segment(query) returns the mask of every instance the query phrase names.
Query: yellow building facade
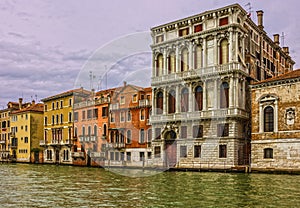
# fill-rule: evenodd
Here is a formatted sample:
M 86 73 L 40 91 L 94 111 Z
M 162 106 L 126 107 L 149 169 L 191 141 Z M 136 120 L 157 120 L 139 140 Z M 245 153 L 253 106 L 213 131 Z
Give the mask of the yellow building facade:
M 44 103 L 44 138 L 40 142 L 40 146 L 44 148 L 44 163 L 72 164 L 72 160 L 71 153 L 74 141 L 73 140 L 73 128 L 74 124 L 73 119 L 73 104 L 77 94 L 85 91 L 81 88 L 79 89 L 75 89 L 42 99 Z
M 14 111 L 10 114 L 11 122 L 11 128 L 10 137 L 11 135 L 10 154 L 12 155 L 12 159 L 17 162 L 39 162 L 39 141 L 42 136 L 43 138 L 43 104 L 39 103 L 37 104 L 33 101 L 32 103 L 23 108 L 23 107 L 18 110 Z

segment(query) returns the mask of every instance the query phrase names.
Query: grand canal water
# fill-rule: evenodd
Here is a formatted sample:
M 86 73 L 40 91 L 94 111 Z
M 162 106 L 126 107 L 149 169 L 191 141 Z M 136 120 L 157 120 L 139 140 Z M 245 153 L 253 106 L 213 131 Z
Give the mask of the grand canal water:
M 87 168 L 67 166 L 43 165 L 11 164 L 0 164 L 0 207 L 300 207 L 300 176 L 296 175 L 242 174 L 219 173 L 205 172 L 165 172 L 146 177 L 126 177 L 103 169 L 95 168 Z

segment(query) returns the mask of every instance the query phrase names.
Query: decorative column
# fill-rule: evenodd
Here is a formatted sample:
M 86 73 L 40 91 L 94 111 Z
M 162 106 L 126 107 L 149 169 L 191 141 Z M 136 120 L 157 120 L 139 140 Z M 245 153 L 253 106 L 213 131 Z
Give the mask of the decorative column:
M 203 68 L 207 66 L 207 56 L 206 58 L 207 54 L 207 46 L 206 39 L 204 36 L 203 41 L 202 48 L 203 52 L 202 57 L 202 64 Z
M 259 122 L 259 133 L 263 133 L 264 129 L 263 131 L 263 105 L 261 102 L 259 105 L 259 120 L 258 118 Z
M 235 57 L 234 61 L 237 62 L 238 60 L 238 50 L 239 52 L 238 43 L 239 39 L 238 38 L 238 34 L 236 31 L 235 36 Z
M 229 46 L 228 52 L 229 50 L 228 58 L 229 56 L 229 62 L 232 62 L 233 60 L 233 32 L 231 27 L 229 30 L 229 38 L 228 42 L 229 44 L 228 48 Z
M 180 104 L 181 102 L 180 97 L 179 93 L 180 95 L 180 86 L 178 85 L 176 85 L 176 100 L 175 109 L 176 107 L 175 112 L 178 113 L 180 112 Z
M 192 112 L 193 110 L 192 106 L 193 108 L 193 96 L 194 98 L 192 87 L 192 83 L 190 83 L 188 87 L 189 91 L 189 98 L 188 102 L 189 100 L 188 107 L 189 107 L 188 112 Z
M 218 109 L 218 99 L 219 95 L 218 90 L 218 80 L 216 80 L 218 79 L 214 80 L 214 86 L 215 84 L 214 91 L 214 109 Z
M 188 69 L 190 70 L 194 68 L 193 65 L 194 67 L 193 60 L 193 44 L 194 43 L 190 42 L 189 47 L 189 55 L 188 59 L 189 57 L 188 62 Z
M 203 111 L 206 111 L 207 109 L 207 103 L 206 98 L 207 94 L 206 90 L 207 92 L 206 87 L 206 80 L 203 80 Z
M 180 58 L 179 47 L 177 44 L 175 52 L 176 54 L 176 58 L 175 62 L 176 62 L 175 70 L 176 72 L 180 72 L 180 65 L 179 67 L 180 63 Z
M 218 58 L 218 47 L 219 49 L 217 40 L 217 36 L 215 33 L 214 38 L 214 65 L 217 65 L 219 63 L 218 60 L 219 56 Z
M 156 99 L 156 95 L 153 87 L 152 90 L 152 95 L 153 99 L 151 100 L 152 104 L 152 110 L 153 108 L 152 113 L 154 115 L 156 115 L 156 109 L 155 111 L 156 107 L 156 101 L 155 103 Z
M 234 89 L 234 81 L 233 76 L 230 77 L 229 86 L 229 108 L 233 108 L 234 104 L 234 98 L 235 94 Z
M 164 87 L 163 96 L 163 115 L 166 115 L 167 113 L 167 92 L 166 87 Z
M 247 80 L 243 79 L 242 84 L 242 107 L 241 105 L 242 109 L 246 109 L 245 103 L 246 95 L 246 81 Z
M 167 48 L 164 48 L 163 55 L 164 58 L 163 63 L 164 61 L 163 66 L 163 75 L 167 75 L 168 74 L 167 69 L 168 71 L 167 64 L 168 64 L 167 57 Z

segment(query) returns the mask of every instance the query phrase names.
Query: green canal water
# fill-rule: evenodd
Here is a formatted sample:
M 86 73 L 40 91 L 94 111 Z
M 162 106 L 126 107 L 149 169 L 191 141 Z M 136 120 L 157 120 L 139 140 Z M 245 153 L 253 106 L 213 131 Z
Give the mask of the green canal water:
M 300 175 L 252 174 L 242 174 L 203 172 L 164 172 L 152 175 L 148 177 L 127 177 L 104 169 L 80 167 L 47 165 L 9 164 L 0 164 L 0 207 L 300 207 Z M 127 174 L 136 174 L 139 170 L 128 170 Z

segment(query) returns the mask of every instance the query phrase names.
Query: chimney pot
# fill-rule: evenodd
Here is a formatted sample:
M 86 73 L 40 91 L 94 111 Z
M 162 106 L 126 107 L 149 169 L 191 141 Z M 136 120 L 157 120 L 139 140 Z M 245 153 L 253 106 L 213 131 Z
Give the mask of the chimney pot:
M 22 107 L 22 104 L 23 98 L 19 98 L 19 109 L 23 108 Z
M 289 55 L 289 47 L 283 47 L 283 51 L 287 54 Z
M 279 45 L 280 44 L 279 39 L 279 34 L 275 34 L 273 35 L 274 39 L 274 43 L 277 45 Z
M 258 26 L 261 30 L 262 29 L 264 28 L 263 23 L 263 13 L 265 13 L 261 10 L 257 11 Z

